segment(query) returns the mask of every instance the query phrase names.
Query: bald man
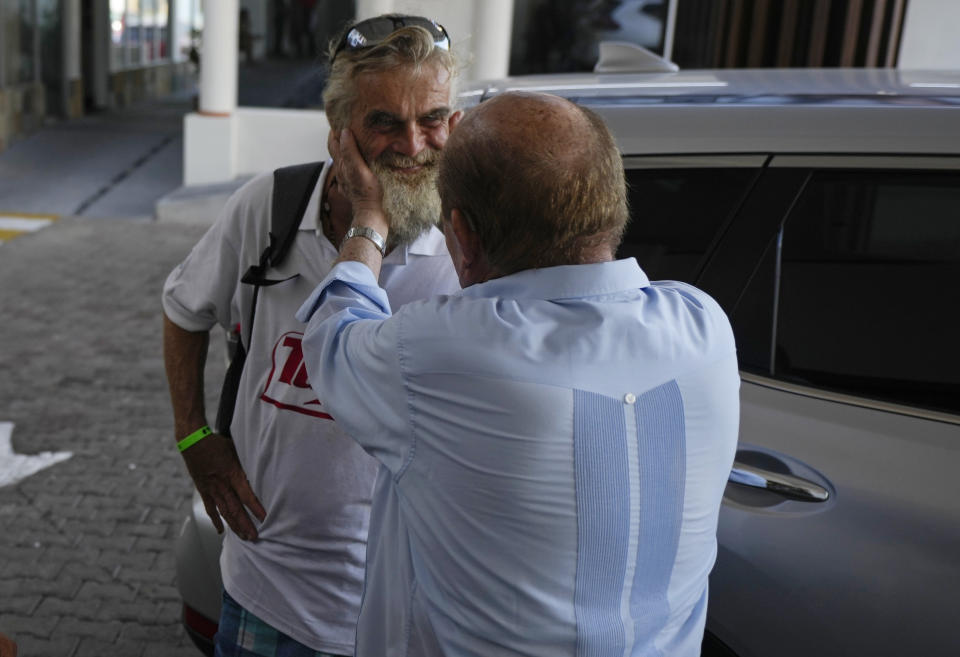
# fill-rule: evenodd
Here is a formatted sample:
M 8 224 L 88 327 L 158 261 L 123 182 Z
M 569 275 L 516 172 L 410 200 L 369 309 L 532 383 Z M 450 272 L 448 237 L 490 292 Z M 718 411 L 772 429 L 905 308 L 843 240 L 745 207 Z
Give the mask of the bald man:
M 389 222 L 379 209 L 379 187 L 357 153 L 352 135 L 345 130 L 334 143 L 339 179 L 349 190 L 359 235 L 344 242 L 337 264 L 298 313 L 309 324 L 303 343 L 307 372 L 338 424 L 381 464 L 374 492 L 365 589 L 357 636 L 357 655 L 479 656 L 510 655 L 699 655 L 707 604 L 707 578 L 715 559 L 717 517 L 737 438 L 739 381 L 732 331 L 721 308 L 703 292 L 680 282 L 650 282 L 634 259 L 613 259 L 628 217 L 622 162 L 613 139 L 598 116 L 561 98 L 508 92 L 469 112 L 449 139 L 441 159 L 439 183 L 445 237 L 463 292 L 409 304 L 394 314 L 377 279 Z

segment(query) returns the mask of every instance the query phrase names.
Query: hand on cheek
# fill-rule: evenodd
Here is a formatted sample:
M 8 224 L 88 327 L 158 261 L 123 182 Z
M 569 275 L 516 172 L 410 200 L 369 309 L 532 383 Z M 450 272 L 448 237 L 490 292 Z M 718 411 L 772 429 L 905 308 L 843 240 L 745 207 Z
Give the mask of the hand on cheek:
M 349 129 L 344 129 L 337 135 L 331 134 L 329 141 L 331 154 L 334 160 L 334 174 L 341 193 L 351 202 L 355 215 L 362 210 L 382 210 L 382 191 L 378 180 L 366 163 Z

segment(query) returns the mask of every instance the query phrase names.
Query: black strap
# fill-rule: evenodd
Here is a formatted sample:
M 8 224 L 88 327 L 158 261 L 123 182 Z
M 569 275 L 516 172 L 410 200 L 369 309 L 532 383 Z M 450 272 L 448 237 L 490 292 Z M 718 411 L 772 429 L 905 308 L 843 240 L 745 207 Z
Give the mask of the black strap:
M 262 253 L 258 264 L 250 266 L 241 279 L 242 283 L 254 285 L 247 335 L 251 344 L 255 314 L 260 288 L 270 286 L 298 276 L 298 274 L 282 279 L 268 279 L 266 275 L 270 268 L 279 266 L 285 258 L 293 244 L 302 218 L 323 167 L 322 161 L 280 168 L 275 170 L 271 211 L 271 223 L 268 246 Z M 235 408 L 239 385 L 247 353 L 240 336 L 223 382 L 215 425 L 219 433 L 230 438 L 230 426 Z
M 274 179 L 269 244 L 261 255 L 259 263 L 250 267 L 241 278 L 244 283 L 263 286 L 270 286 L 288 279 L 270 280 L 266 275 L 270 268 L 278 266 L 285 258 L 295 239 L 298 228 L 323 166 L 323 162 L 315 162 L 280 168 L 274 171 Z
M 238 339 L 225 376 L 222 388 L 216 417 L 215 426 L 218 433 L 227 437 L 231 437 L 230 427 L 236 403 L 240 379 L 245 361 L 246 355 L 242 342 Z

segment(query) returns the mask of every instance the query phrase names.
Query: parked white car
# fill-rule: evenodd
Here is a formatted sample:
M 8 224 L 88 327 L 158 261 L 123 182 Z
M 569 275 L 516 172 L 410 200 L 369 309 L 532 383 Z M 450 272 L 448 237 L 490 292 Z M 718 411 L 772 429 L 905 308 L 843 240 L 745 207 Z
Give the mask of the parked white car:
M 757 70 L 677 71 L 652 59 L 642 66 L 661 70 L 622 72 L 634 66 L 629 53 L 600 73 L 505 79 L 467 89 L 461 96 L 467 108 L 506 90 L 544 91 L 593 107 L 609 122 L 624 155 L 633 218 L 619 256 L 635 256 L 650 278 L 685 280 L 711 293 L 726 310 L 735 328 L 742 374 L 740 445 L 720 516 L 717 563 L 711 577 L 705 654 L 747 657 L 830 655 L 959 655 L 960 525 L 960 310 L 960 73 L 886 70 Z M 181 591 L 191 619 L 218 618 L 217 540 L 200 504 L 194 504 L 177 552 Z

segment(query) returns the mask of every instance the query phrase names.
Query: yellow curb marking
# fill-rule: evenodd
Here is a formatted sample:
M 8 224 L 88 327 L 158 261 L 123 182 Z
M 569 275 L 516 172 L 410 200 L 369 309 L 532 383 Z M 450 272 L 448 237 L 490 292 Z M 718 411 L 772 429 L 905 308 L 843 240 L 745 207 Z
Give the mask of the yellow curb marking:
M 36 231 L 48 226 L 59 218 L 59 215 L 40 214 L 30 213 L 16 213 L 0 212 L 0 244 L 10 240 L 24 233 Z

